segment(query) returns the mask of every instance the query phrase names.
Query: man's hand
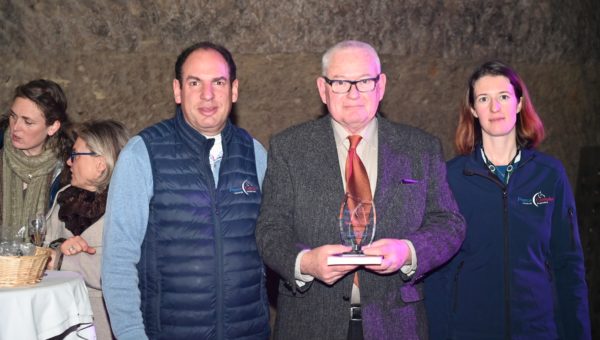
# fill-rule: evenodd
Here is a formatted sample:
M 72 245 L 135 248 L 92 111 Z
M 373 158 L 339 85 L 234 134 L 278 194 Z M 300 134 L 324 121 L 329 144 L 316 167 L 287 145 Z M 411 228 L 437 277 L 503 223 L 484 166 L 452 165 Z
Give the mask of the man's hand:
M 405 265 L 411 265 L 411 256 L 410 249 L 406 241 L 398 239 L 381 239 L 374 242 L 369 246 L 363 248 L 364 253 L 367 255 L 379 255 L 384 256 L 381 265 L 370 265 L 364 267 L 367 269 L 380 274 L 388 274 L 396 272 Z
M 80 236 L 75 236 L 68 239 L 61 244 L 60 249 L 63 254 L 68 256 L 77 254 L 81 252 L 85 252 L 89 254 L 96 254 L 96 249 L 88 245 L 86 240 Z
M 304 254 L 301 259 L 300 268 L 302 274 L 310 275 L 323 282 L 328 285 L 332 285 L 344 276 L 358 267 L 355 265 L 339 265 L 327 266 L 327 259 L 328 256 L 345 252 L 350 251 L 350 247 L 339 245 L 324 245 L 319 247 L 312 249 Z

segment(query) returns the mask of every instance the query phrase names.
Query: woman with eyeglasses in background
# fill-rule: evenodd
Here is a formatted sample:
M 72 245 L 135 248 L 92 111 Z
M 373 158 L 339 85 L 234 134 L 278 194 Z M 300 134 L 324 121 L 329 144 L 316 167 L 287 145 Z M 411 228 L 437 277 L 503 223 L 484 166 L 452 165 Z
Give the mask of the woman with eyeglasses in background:
M 98 340 L 112 339 L 111 331 L 103 299 L 100 278 L 102 259 L 102 241 L 108 185 L 119 154 L 129 138 L 128 132 L 122 124 L 112 120 L 86 122 L 75 130 L 76 140 L 67 163 L 71 172 L 71 184 L 61 189 L 51 209 L 47 220 L 48 228 L 46 239 L 49 245 L 54 251 L 47 269 L 74 271 L 82 275 L 86 283 L 94 316 L 94 323 Z
M 456 133 L 455 144 L 460 155 L 447 164 L 448 182 L 467 224 L 466 238 L 457 255 L 442 267 L 425 279 L 425 297 L 431 339 L 590 339 L 590 325 L 582 248 L 579 238 L 574 198 L 564 169 L 560 161 L 534 149 L 544 137 L 543 125 L 533 106 L 525 84 L 516 72 L 507 65 L 493 60 L 478 67 L 470 77 Z
M 67 113 L 67 100 L 60 86 L 53 81 L 42 79 L 38 79 L 19 86 L 15 90 L 12 104 L 0 123 L 5 128 L 0 159 L 0 200 L 2 204 L 0 219 L 2 223 L 0 227 L 0 239 L 14 240 L 20 228 L 27 225 L 30 219 L 39 214 L 45 214 L 48 210 L 55 194 L 60 187 L 69 182 L 69 172 L 64 170 L 65 162 L 72 145 L 72 141 L 66 132 L 70 125 Z

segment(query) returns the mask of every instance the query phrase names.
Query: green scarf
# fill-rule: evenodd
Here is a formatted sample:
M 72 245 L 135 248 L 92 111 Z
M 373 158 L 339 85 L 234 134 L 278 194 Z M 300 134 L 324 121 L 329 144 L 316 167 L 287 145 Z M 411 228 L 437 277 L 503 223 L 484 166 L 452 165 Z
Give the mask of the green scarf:
M 51 148 L 44 149 L 40 155 L 34 156 L 27 156 L 22 150 L 14 149 L 9 132 L 5 131 L 4 138 L 3 167 L 2 171 L 3 199 L 2 205 L 3 229 L 2 233 L 4 237 L 13 238 L 20 227 L 28 225 L 30 219 L 38 213 L 45 213 L 48 207 L 49 193 L 48 178 L 61 163 Z M 28 185 L 24 192 L 24 183 Z

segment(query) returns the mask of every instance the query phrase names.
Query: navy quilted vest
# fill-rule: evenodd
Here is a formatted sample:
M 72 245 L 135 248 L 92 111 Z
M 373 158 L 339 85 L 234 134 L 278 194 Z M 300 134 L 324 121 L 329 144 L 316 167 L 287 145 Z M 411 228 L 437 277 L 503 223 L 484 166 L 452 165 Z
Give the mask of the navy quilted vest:
M 187 124 L 179 108 L 175 117 L 148 128 L 140 133 L 147 147 L 151 161 L 154 185 L 154 195 L 151 201 L 148 227 L 142 247 L 142 255 L 138 265 L 143 316 L 146 332 L 151 339 L 267 339 L 269 335 L 268 317 L 268 303 L 266 295 L 264 267 L 256 247 L 255 225 L 259 212 L 261 197 L 256 170 L 253 140 L 246 132 L 228 122 L 222 133 L 224 155 L 221 162 L 219 182 L 216 188 L 208 160 L 209 151 L 214 141 L 206 139 Z

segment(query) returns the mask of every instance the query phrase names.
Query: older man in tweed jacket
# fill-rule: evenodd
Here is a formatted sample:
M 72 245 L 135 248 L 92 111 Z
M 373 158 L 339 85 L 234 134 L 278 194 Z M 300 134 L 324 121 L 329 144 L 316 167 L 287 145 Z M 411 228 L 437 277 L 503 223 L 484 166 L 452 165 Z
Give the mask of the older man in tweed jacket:
M 390 122 L 376 112 L 385 91 L 386 77 L 382 72 L 377 54 L 369 44 L 355 41 L 345 41 L 334 46 L 323 56 L 323 76 L 317 80 L 319 92 L 329 111 L 325 117 L 293 127 L 274 137 L 271 142 L 262 206 L 256 232 L 259 249 L 266 263 L 281 276 L 274 334 L 276 339 L 421 339 L 427 338 L 427 322 L 423 302 L 422 279 L 425 274 L 446 261 L 456 252 L 464 237 L 465 227 L 445 178 L 446 171 L 439 140 L 418 129 Z M 344 172 L 350 134 L 362 136 L 357 151 L 366 169 L 377 210 L 377 230 L 373 244 L 364 249 L 365 253 L 384 257 L 381 264 L 365 266 L 349 265 L 327 266 L 327 257 L 350 249 L 341 245 L 337 218 L 346 187 Z M 353 284 L 354 272 L 358 272 L 358 285 Z

